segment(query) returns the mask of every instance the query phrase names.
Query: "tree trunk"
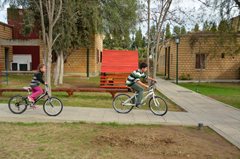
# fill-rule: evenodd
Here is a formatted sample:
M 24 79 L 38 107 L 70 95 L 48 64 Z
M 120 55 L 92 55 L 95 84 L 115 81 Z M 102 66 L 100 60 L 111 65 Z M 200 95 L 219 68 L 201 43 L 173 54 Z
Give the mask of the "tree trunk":
M 60 63 L 61 61 L 60 56 L 61 55 L 57 54 L 57 60 L 54 71 L 54 84 L 55 86 L 59 84 L 60 70 Z
M 156 48 L 153 65 L 154 65 L 153 68 L 153 78 L 156 78 L 157 63 L 158 59 L 156 58 L 158 58 L 159 50 L 160 38 L 163 37 L 162 34 L 162 27 L 165 20 L 170 7 L 172 3 L 172 0 L 166 0 L 165 3 L 162 4 L 162 8 L 159 10 L 161 10 L 160 13 L 157 23 L 157 29 Z
M 160 53 L 163 47 L 161 45 L 161 48 L 159 48 L 159 53 L 157 57 L 157 63 L 156 68 L 156 72 L 157 74 L 158 70 L 160 62 Z M 163 45 L 163 44 L 162 43 L 162 45 Z
M 147 54 L 147 60 L 149 75 L 150 73 L 150 64 L 149 59 L 150 45 L 151 41 L 150 36 L 150 5 L 151 1 L 149 0 L 148 1 L 148 39 Z
M 51 97 L 51 74 L 52 56 L 52 48 L 55 42 L 59 36 L 59 34 L 55 37 L 53 37 L 53 29 L 59 18 L 61 13 L 62 13 L 62 0 L 59 0 L 59 7 L 57 8 L 55 4 L 56 4 L 56 1 L 54 0 L 47 0 L 45 1 L 39 0 L 39 7 L 41 19 L 41 24 L 43 36 L 43 41 L 46 46 L 47 51 L 46 54 L 45 59 L 46 57 L 46 62 L 47 70 L 46 77 L 49 88 L 49 94 Z M 46 15 L 48 16 L 45 16 L 43 15 L 44 11 L 45 10 L 47 14 Z M 46 27 L 45 25 L 45 20 L 47 23 Z M 43 8 L 44 6 L 45 8 L 45 9 Z M 46 19 L 44 18 L 46 17 Z
M 49 48 L 48 54 L 47 67 L 47 81 L 49 89 L 49 94 L 51 97 L 51 72 L 52 58 L 52 54 L 50 53 L 52 50 L 52 48 Z
M 63 51 L 61 51 L 60 58 L 60 71 L 59 80 L 59 84 L 63 84 L 64 70 L 64 55 Z

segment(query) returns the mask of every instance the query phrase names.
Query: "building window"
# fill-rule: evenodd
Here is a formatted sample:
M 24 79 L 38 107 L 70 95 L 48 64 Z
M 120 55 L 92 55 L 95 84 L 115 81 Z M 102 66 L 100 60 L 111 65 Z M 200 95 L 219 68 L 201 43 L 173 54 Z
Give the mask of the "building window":
M 21 54 L 17 55 L 13 55 L 13 61 L 11 65 L 11 70 L 16 71 L 31 71 L 32 69 L 32 55 L 30 54 Z
M 205 69 L 206 58 L 206 54 L 196 54 L 196 64 L 195 68 L 198 69 Z
M 102 63 L 102 50 L 100 53 L 100 63 Z
M 100 53 L 98 49 L 97 50 L 97 63 L 101 62 L 100 61 Z

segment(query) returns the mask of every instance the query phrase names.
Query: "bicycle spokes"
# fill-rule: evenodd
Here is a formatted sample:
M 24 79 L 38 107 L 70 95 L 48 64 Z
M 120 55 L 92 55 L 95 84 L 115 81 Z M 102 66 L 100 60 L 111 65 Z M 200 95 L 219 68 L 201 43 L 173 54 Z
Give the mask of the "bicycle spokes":
M 44 104 L 43 106 L 44 112 L 50 116 L 55 116 L 61 113 L 62 109 L 63 109 L 63 105 L 61 101 L 57 98 L 56 97 L 52 97 L 48 99 L 47 99 Z

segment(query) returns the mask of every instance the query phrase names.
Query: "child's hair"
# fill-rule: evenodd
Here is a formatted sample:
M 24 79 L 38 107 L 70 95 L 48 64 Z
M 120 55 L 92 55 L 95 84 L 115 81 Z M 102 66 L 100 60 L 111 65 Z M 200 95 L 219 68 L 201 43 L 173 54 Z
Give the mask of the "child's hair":
M 44 64 L 39 64 L 38 69 L 39 72 L 41 72 L 41 69 L 46 65 Z
M 148 67 L 148 65 L 147 64 L 143 62 L 143 63 L 140 64 L 140 69 Z

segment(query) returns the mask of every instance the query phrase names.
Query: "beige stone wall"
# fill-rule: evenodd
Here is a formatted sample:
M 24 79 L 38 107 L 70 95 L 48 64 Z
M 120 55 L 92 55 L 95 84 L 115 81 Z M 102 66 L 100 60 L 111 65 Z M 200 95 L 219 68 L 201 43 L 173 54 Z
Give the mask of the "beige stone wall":
M 5 48 L 8 48 L 9 50 L 9 69 L 10 67 L 10 63 L 12 60 L 12 46 L 1 46 L 0 44 L 0 72 L 4 70 L 5 70 Z M 1 23 L 0 24 L 0 39 L 12 39 L 12 28 L 9 26 L 5 24 Z
M 231 20 L 231 24 L 232 28 L 234 31 L 239 32 L 240 30 L 240 20 L 239 22 L 240 18 L 239 16 L 236 17 L 232 18 Z
M 81 48 L 71 52 L 69 57 L 68 58 L 64 68 L 65 70 L 65 75 L 77 75 L 86 76 L 87 68 L 87 49 L 85 48 Z M 95 76 L 99 75 L 100 71 L 100 68 L 101 64 L 98 59 L 100 59 L 100 53 L 102 52 L 103 48 L 103 40 L 101 35 L 95 35 L 94 39 L 93 37 L 93 42 L 90 48 L 89 53 L 89 72 L 90 76 Z M 97 53 L 98 51 L 96 50 L 99 50 L 99 54 Z
M 225 58 L 222 58 L 222 48 L 217 48 L 217 51 L 214 51 L 214 54 L 208 51 L 212 49 L 216 49 L 213 41 L 214 37 L 205 37 L 201 39 L 201 47 L 197 46 L 192 49 L 189 43 L 189 36 L 181 36 L 181 42 L 179 46 L 179 77 L 184 74 L 186 77 L 188 73 L 192 79 L 199 79 L 199 77 L 206 80 L 217 79 L 239 79 L 240 55 L 236 55 L 225 54 Z M 170 56 L 170 78 L 175 79 L 176 77 L 176 45 L 173 40 L 168 42 L 165 47 L 171 47 Z M 205 64 L 206 68 L 202 70 L 195 68 L 196 60 L 196 53 L 206 53 L 207 58 Z M 165 73 L 165 66 L 164 64 L 165 60 L 160 60 L 160 63 L 158 65 L 158 71 L 161 75 Z M 165 59 L 165 49 L 161 49 L 160 58 Z M 240 41 L 240 38 L 237 40 Z
M 96 63 L 95 68 L 95 74 L 99 75 L 101 70 L 101 63 L 102 65 L 101 59 L 101 55 L 103 51 L 103 35 L 98 34 L 96 35 L 95 36 L 95 59 Z

